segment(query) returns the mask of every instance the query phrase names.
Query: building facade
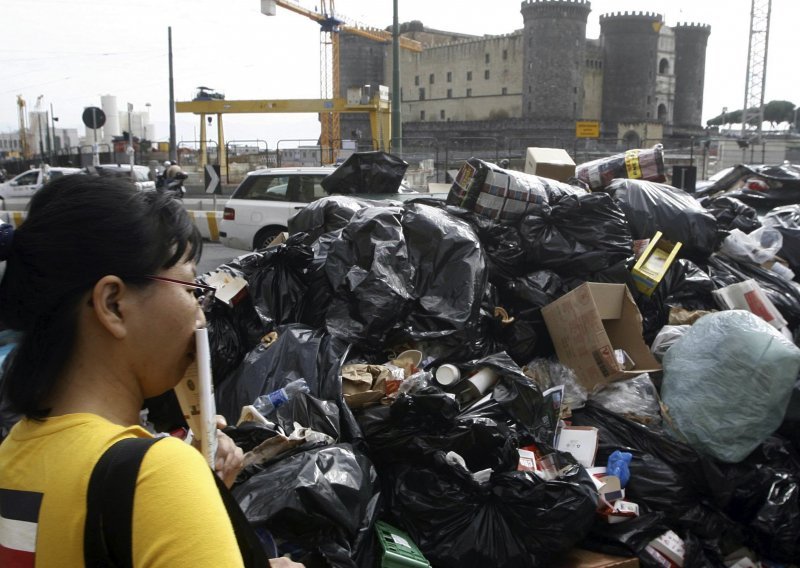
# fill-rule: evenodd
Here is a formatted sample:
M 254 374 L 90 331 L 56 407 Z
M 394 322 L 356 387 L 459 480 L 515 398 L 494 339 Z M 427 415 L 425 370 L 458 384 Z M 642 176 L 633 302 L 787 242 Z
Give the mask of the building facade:
M 461 135 L 473 125 L 485 131 L 502 134 L 511 120 L 520 129 L 566 138 L 574 135 L 576 121 L 600 121 L 603 138 L 638 137 L 639 125 L 652 123 L 650 130 L 668 136 L 692 135 L 702 130 L 701 119 L 706 46 L 711 27 L 699 24 L 665 25 L 663 15 L 647 12 L 620 12 L 600 15 L 601 38 L 586 39 L 586 27 L 592 4 L 587 0 L 524 0 L 520 6 L 522 28 L 506 35 L 478 37 L 427 29 L 419 21 L 403 25 L 401 33 L 424 44 L 423 52 L 401 52 L 401 94 L 404 138 L 410 135 Z M 378 82 L 391 85 L 391 47 L 342 34 L 340 60 L 342 97 L 348 87 Z M 352 116 L 342 128 L 343 139 L 351 132 L 368 132 L 366 118 Z

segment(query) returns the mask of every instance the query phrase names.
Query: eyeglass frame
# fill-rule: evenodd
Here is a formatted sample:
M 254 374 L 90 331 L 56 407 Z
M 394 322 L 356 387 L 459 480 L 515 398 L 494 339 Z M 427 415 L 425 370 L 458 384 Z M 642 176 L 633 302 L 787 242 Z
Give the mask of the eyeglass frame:
M 146 275 L 143 277 L 150 280 L 182 285 L 190 288 L 194 288 L 197 300 L 201 308 L 205 310 L 210 306 L 214 299 L 216 291 L 216 288 L 206 285 L 161 276 L 150 275 Z

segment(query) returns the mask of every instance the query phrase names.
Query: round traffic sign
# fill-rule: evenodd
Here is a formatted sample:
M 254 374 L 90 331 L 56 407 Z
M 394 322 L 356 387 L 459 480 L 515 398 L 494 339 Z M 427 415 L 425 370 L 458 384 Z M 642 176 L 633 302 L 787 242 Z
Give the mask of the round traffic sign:
M 88 107 L 83 110 L 82 119 L 83 123 L 89 128 L 94 129 L 100 128 L 105 124 L 106 118 L 105 114 L 102 109 L 95 107 Z

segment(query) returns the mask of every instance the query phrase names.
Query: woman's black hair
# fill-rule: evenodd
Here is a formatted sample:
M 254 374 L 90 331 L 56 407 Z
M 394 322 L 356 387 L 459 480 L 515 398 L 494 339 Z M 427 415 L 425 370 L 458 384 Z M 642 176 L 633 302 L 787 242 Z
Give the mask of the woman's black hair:
M 27 218 L 14 233 L 4 276 L 0 288 L 0 320 L 5 326 L 24 332 L 3 381 L 3 395 L 17 412 L 32 418 L 44 418 L 49 412 L 46 401 L 70 357 L 75 345 L 79 301 L 103 275 L 116 275 L 135 285 L 150 285 L 145 276 L 155 274 L 174 265 L 187 256 L 197 262 L 202 251 L 202 237 L 181 204 L 168 195 L 153 191 L 140 191 L 127 179 L 72 174 L 56 179 L 39 190 L 30 201 Z

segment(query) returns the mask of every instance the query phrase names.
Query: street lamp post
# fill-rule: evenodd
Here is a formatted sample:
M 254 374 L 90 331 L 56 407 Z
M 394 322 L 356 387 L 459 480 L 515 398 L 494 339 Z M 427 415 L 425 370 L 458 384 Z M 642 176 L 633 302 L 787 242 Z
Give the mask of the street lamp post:
M 135 181 L 134 168 L 135 161 L 132 124 L 132 120 L 133 104 L 129 102 L 127 106 L 128 116 L 128 140 L 129 144 L 127 150 L 129 156 L 130 168 L 130 175 L 131 179 Z

